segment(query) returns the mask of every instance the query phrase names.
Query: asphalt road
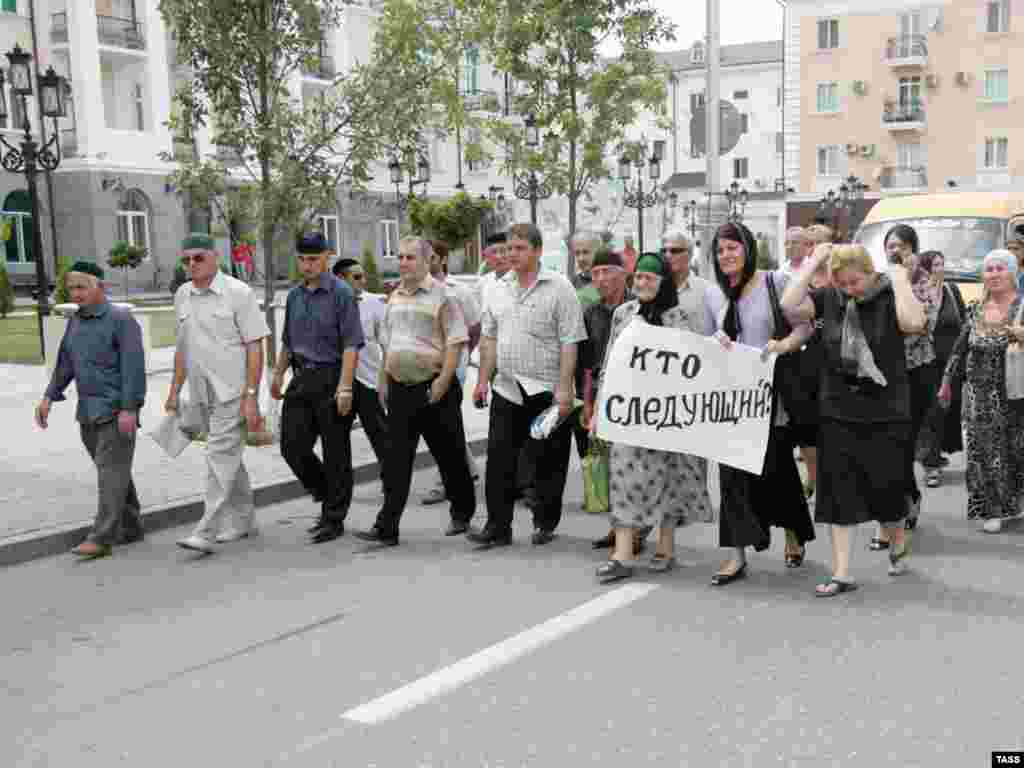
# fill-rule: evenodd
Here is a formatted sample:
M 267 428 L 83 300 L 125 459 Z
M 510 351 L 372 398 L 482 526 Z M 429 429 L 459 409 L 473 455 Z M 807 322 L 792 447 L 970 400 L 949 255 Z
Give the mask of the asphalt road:
M 0 638 L 0 766 L 161 766 L 398 768 L 562 766 L 989 766 L 992 749 L 1024 749 L 1024 682 L 1019 655 L 1024 643 L 1024 535 L 985 536 L 961 519 L 964 501 L 961 473 L 953 473 L 951 486 L 928 493 L 910 574 L 895 580 L 885 574 L 885 559 L 864 549 L 870 531 L 860 530 L 854 570 L 862 589 L 835 599 L 815 599 L 812 586 L 827 576 L 828 541 L 823 535 L 811 547 L 807 567 L 793 572 L 783 567 L 780 536 L 771 551 L 751 557 L 751 578 L 716 591 L 707 584 L 720 558 L 714 526 L 694 525 L 678 531 L 680 569 L 600 588 L 592 575 L 600 560 L 587 541 L 605 531 L 605 520 L 579 513 L 580 482 L 571 480 L 567 515 L 557 541 L 539 550 L 528 543 L 528 518 L 519 513 L 515 547 L 476 553 L 464 540 L 443 538 L 444 508 L 411 507 L 404 522 L 402 547 L 365 555 L 351 536 L 317 548 L 306 545 L 303 530 L 316 512 L 308 500 L 261 511 L 262 535 L 201 560 L 172 546 L 182 530 L 161 532 L 107 560 L 81 564 L 60 556 L 0 571 L 0 593 L 6 616 Z M 375 484 L 359 487 L 350 523 L 369 525 L 379 500 Z M 421 493 L 430 477 L 420 472 L 415 481 Z

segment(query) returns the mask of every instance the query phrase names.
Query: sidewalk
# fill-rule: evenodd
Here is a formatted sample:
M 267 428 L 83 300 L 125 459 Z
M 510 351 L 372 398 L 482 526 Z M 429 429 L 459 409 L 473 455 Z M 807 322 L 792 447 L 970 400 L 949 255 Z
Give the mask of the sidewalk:
M 48 382 L 43 366 L 0 365 L 0 421 L 7 425 L 7 444 L 0 460 L 0 510 L 0 566 L 64 551 L 83 537 L 96 512 L 96 472 L 80 441 L 77 424 L 74 418 L 76 402 L 73 385 L 67 392 L 68 401 L 54 404 L 46 432 L 34 425 L 33 410 Z M 149 369 L 147 402 L 141 414 L 141 428 L 134 461 L 134 478 L 148 527 L 159 528 L 199 519 L 205 475 L 205 458 L 202 446 L 192 445 L 177 459 L 169 459 L 147 434 L 162 416 L 162 405 L 170 385 L 173 349 L 155 349 Z M 299 497 L 304 493 L 280 454 L 279 445 L 246 449 L 245 458 L 261 506 Z M 361 428 L 352 433 L 352 451 L 357 483 L 375 481 L 378 475 L 375 456 Z M 467 396 L 463 408 L 467 437 L 478 454 L 485 448 L 489 412 L 475 409 Z M 425 444 L 421 442 L 418 464 L 433 463 Z M 476 383 L 471 372 L 466 388 Z

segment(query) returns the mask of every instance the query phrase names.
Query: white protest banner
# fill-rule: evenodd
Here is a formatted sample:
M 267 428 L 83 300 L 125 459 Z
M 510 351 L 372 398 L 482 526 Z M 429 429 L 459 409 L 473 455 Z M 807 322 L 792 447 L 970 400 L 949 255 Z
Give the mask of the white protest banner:
M 763 469 L 772 411 L 774 355 L 764 362 L 759 349 L 737 344 L 728 351 L 715 339 L 680 330 L 649 325 L 637 317 L 620 334 L 609 354 L 595 416 L 598 420 L 597 435 L 603 440 L 641 447 L 702 456 L 758 475 Z

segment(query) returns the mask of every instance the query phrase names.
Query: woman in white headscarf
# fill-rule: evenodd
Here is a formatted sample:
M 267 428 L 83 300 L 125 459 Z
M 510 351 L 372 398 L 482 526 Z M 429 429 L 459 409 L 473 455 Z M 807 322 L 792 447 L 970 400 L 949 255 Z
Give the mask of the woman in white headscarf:
M 947 365 L 939 395 L 940 402 L 948 407 L 955 389 L 962 384 L 962 418 L 966 433 L 968 519 L 983 519 L 983 530 L 990 533 L 1000 533 L 1006 520 L 1020 515 L 1021 494 L 1024 489 L 1024 383 L 1019 362 L 1024 334 L 1017 283 L 1018 264 L 1012 253 L 1000 249 L 987 254 L 983 268 L 984 297 L 981 302 L 970 307 L 960 336 Z

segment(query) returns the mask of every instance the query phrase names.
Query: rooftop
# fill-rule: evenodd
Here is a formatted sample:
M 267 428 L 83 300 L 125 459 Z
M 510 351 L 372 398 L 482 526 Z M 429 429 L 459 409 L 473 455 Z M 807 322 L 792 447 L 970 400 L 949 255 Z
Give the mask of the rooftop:
M 750 65 L 765 63 L 783 63 L 783 44 L 781 40 L 773 40 L 720 46 L 720 61 L 722 67 Z M 691 62 L 692 46 L 683 50 L 660 52 L 655 54 L 658 61 L 674 71 L 700 70 L 705 68 L 705 62 Z

